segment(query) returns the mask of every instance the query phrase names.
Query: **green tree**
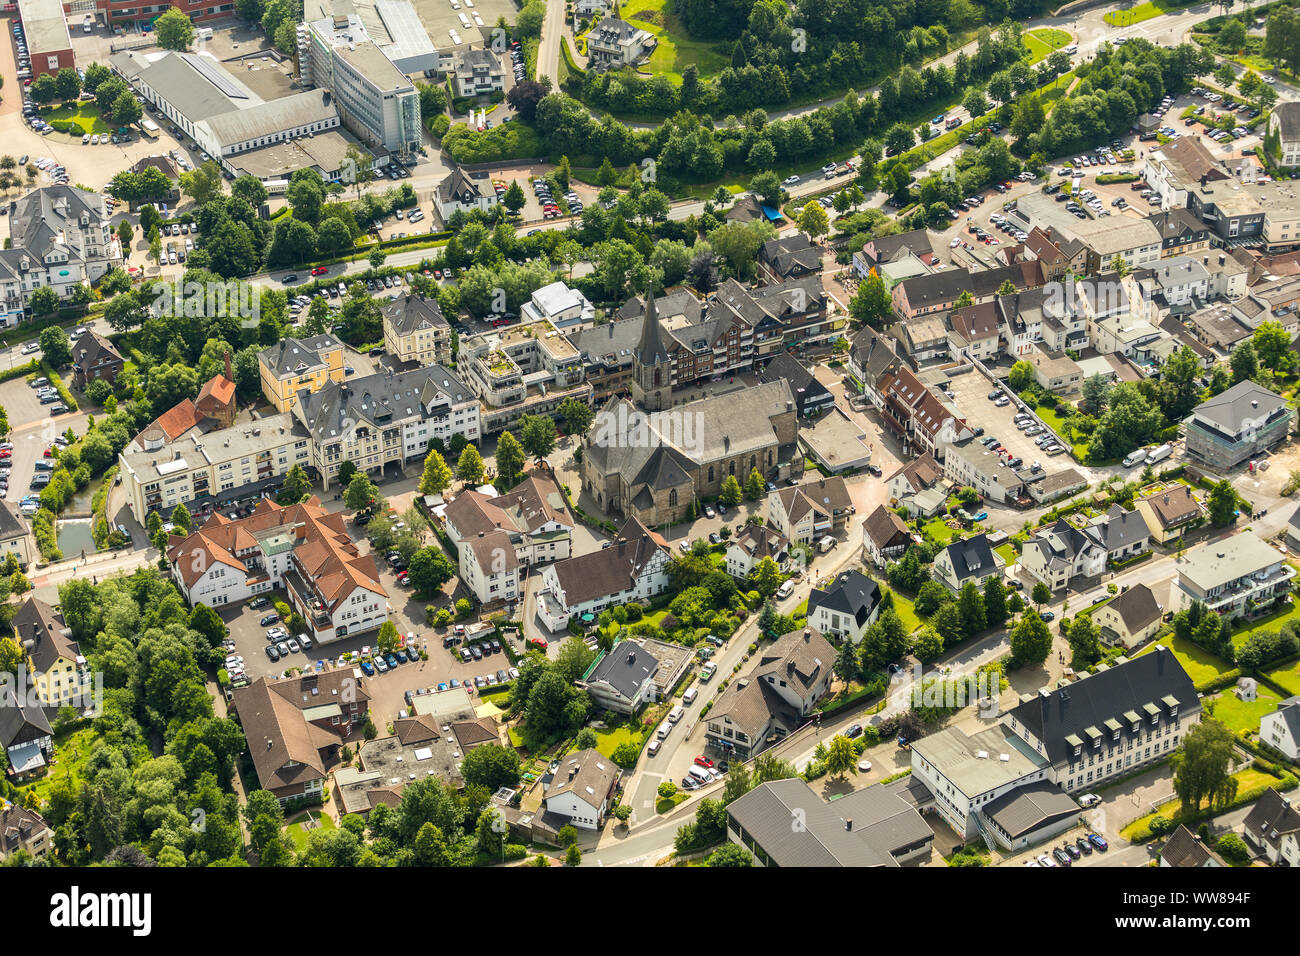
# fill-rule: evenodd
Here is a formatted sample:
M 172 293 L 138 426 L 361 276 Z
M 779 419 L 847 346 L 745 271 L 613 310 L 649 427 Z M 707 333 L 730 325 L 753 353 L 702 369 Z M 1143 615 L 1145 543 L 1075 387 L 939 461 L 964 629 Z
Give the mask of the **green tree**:
M 1032 364 L 1024 360 L 1019 360 L 1014 363 L 1008 374 L 1008 382 L 1012 389 L 1018 392 L 1031 385 L 1035 381 L 1034 368 Z
M 282 505 L 289 505 L 299 503 L 312 493 L 312 487 L 311 480 L 300 465 L 295 464 L 286 475 L 281 492 L 277 497 L 277 501 Z
M 173 6 L 153 21 L 158 45 L 164 49 L 175 51 L 186 51 L 194 40 L 195 32 L 193 24 L 189 17 Z
M 455 575 L 456 566 L 440 547 L 431 546 L 416 550 L 409 559 L 408 577 L 417 594 L 425 596 L 434 594 Z
M 58 326 L 49 326 L 42 330 L 38 339 L 44 359 L 52 368 L 61 368 L 71 363 L 72 359 L 71 347 L 68 336 L 65 330 Z M 35 313 L 35 303 L 33 309 Z
M 485 786 L 491 793 L 503 787 L 513 787 L 520 781 L 520 761 L 518 755 L 513 749 L 490 743 L 476 747 L 464 755 L 461 764 L 461 773 L 467 784 Z
M 1036 612 L 1031 611 L 1024 614 L 1021 620 L 1012 631 L 1010 641 L 1013 662 L 1017 667 L 1043 663 L 1051 653 L 1052 638 L 1047 625 Z
M 30 305 L 35 316 L 44 316 L 54 314 L 59 308 L 59 298 L 55 289 L 50 286 L 42 286 L 33 290 L 29 298 Z M 62 364 L 66 364 L 70 359 L 70 350 L 67 357 Z M 63 336 L 63 342 L 67 342 L 66 331 Z
M 1230 481 L 1224 479 L 1214 484 L 1207 498 L 1206 504 L 1209 520 L 1214 527 L 1221 527 L 1227 525 L 1235 521 L 1238 504 L 1238 496 Z
M 513 483 L 522 473 L 526 457 L 525 451 L 521 444 L 515 438 L 510 431 L 503 431 L 498 440 L 495 459 L 498 474 L 509 483 Z
M 803 207 L 798 216 L 797 222 L 800 229 L 815 241 L 829 231 L 829 221 L 825 209 L 819 202 L 810 200 Z
M 842 777 L 849 773 L 857 774 L 857 755 L 851 739 L 843 735 L 836 735 L 827 747 L 826 756 L 823 762 L 828 775 Z
M 1007 589 L 999 577 L 993 576 L 986 581 L 984 589 L 984 601 L 987 625 L 991 628 L 999 628 L 1005 623 L 1009 616 L 1007 604 Z
M 1052 596 L 1052 592 L 1050 587 L 1044 582 L 1040 581 L 1035 583 L 1031 592 L 1031 600 L 1040 610 L 1043 604 L 1050 603 Z
M 1101 658 L 1100 629 L 1092 620 L 1089 614 L 1078 614 L 1068 627 L 1067 640 L 1071 649 L 1071 667 L 1077 671 L 1082 671 L 1094 664 Z
M 484 474 L 484 463 L 476 447 L 471 444 L 465 446 L 459 457 L 456 468 L 456 475 L 465 485 L 477 485 L 482 481 Z
M 875 274 L 874 270 L 859 286 L 850 301 L 849 309 L 853 319 L 862 324 L 877 329 L 883 328 L 892 312 L 892 299 L 881 277 Z
M 573 435 L 583 435 L 594 421 L 595 413 L 586 403 L 571 397 L 566 399 L 557 407 L 557 412 L 564 423 L 564 427 L 567 433 Z
M 534 458 L 544 458 L 554 450 L 557 438 L 557 429 L 554 420 L 544 415 L 525 415 L 520 420 L 521 443 L 525 451 Z
M 751 854 L 743 847 L 738 844 L 729 842 L 708 856 L 705 862 L 706 867 L 749 867 L 753 866 Z
M 344 493 L 344 503 L 350 510 L 358 511 L 368 508 L 374 502 L 378 495 L 378 489 L 366 474 L 357 472 L 349 482 Z
M 1221 722 L 1213 718 L 1206 718 L 1186 732 L 1182 747 L 1171 756 L 1171 765 L 1174 771 L 1174 788 L 1185 810 L 1196 813 L 1204 801 L 1223 807 L 1236 796 L 1238 783 L 1231 773 L 1233 759 L 1234 739 L 1231 731 Z
M 745 482 L 744 489 L 745 496 L 748 500 L 757 501 L 763 498 L 766 493 L 766 482 L 755 466 L 751 471 Z
M 735 506 L 743 499 L 742 490 L 734 475 L 728 475 L 722 484 L 718 496 L 718 500 L 728 506 Z
M 419 492 L 423 495 L 440 494 L 451 484 L 452 478 L 451 470 L 440 453 L 436 450 L 430 450 L 426 457 L 423 471 L 419 486 Z

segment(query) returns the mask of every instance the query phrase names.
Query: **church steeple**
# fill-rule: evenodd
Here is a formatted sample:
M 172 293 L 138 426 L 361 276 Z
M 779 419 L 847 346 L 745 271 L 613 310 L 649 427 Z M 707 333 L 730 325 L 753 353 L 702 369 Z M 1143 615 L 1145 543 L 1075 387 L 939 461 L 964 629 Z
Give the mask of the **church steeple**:
M 672 378 L 671 357 L 664 343 L 652 286 L 648 285 L 646 291 L 646 307 L 640 340 L 633 354 L 633 370 L 631 390 L 633 400 L 649 411 L 661 410 L 671 404 Z

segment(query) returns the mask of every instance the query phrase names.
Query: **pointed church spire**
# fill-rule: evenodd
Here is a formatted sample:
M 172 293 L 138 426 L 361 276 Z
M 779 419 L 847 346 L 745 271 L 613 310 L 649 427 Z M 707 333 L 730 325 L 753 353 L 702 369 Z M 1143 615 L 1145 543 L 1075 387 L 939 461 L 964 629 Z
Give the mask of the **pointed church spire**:
M 668 353 L 663 343 L 652 284 L 648 284 L 646 291 L 646 308 L 641 338 L 637 350 L 636 357 L 642 366 L 653 366 L 669 360 Z

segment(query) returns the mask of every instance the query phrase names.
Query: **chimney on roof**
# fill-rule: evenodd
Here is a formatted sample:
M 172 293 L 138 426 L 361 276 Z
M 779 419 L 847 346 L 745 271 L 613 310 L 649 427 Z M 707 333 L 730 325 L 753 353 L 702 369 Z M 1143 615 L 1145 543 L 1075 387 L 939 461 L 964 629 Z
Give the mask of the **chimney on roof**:
M 846 832 L 851 832 L 853 828 L 853 819 L 848 817 L 845 821 L 845 828 Z
M 811 630 L 807 628 L 804 629 L 803 637 L 805 642 L 810 642 Z

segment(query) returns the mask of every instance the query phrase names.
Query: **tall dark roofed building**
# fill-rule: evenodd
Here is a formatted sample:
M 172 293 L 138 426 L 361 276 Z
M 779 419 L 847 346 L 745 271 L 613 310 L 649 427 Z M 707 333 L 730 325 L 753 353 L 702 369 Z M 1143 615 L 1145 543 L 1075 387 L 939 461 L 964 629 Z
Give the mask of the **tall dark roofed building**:
M 642 325 L 641 338 L 634 353 L 632 385 L 631 389 L 633 401 L 648 411 L 659 411 L 671 404 L 672 383 L 670 357 L 664 344 L 653 290 L 647 290 L 646 312 Z

